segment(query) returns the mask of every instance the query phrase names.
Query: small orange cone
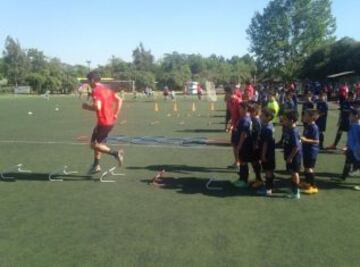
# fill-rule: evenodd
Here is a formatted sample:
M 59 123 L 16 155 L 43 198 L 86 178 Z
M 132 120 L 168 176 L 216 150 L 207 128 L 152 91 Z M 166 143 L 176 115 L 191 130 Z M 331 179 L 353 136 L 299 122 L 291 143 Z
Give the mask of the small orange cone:
M 178 103 L 174 102 L 173 107 L 173 112 L 178 112 L 178 109 L 177 104 Z
M 157 102 L 155 102 L 154 109 L 155 112 L 159 112 L 159 106 Z
M 196 107 L 195 102 L 193 102 L 192 107 L 191 111 L 192 109 L 192 112 L 196 112 Z

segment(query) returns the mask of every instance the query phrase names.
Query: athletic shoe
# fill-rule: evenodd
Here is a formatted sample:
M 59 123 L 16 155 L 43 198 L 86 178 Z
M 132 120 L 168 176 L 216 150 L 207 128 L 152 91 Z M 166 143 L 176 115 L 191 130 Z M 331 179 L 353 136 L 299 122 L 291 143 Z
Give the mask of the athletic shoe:
M 230 169 L 239 169 L 240 165 L 237 163 L 233 163 L 232 165 L 228 165 L 227 168 Z
M 238 181 L 233 182 L 233 185 L 238 188 L 247 188 L 248 186 L 248 185 L 245 181 L 241 180 L 236 180 Z
M 95 174 L 100 172 L 101 170 L 101 169 L 100 165 L 94 165 L 92 166 L 91 166 L 87 173 L 89 175 Z
M 290 199 L 294 199 L 299 200 L 300 198 L 300 192 L 299 191 L 296 193 L 292 193 L 294 192 L 289 193 L 286 197 Z
M 315 186 L 310 186 L 310 187 L 303 190 L 302 192 L 306 194 L 314 194 L 318 193 L 318 188 Z
M 299 185 L 300 190 L 301 189 L 304 189 L 305 190 L 310 188 L 312 186 L 310 184 L 305 182 L 301 182 Z
M 272 191 L 271 189 L 267 190 L 265 189 L 267 188 L 263 187 L 259 189 L 258 188 L 257 193 L 258 195 L 270 197 L 272 195 Z
M 251 187 L 255 189 L 256 189 L 263 186 L 264 185 L 262 181 L 258 180 L 254 181 L 252 184 L 251 182 Z
M 115 158 L 118 162 L 119 167 L 121 167 L 123 165 L 124 157 L 124 153 L 122 149 L 120 149 L 117 153 L 115 157 Z
M 335 144 L 333 144 L 331 145 L 325 148 L 328 150 L 336 150 L 337 148 Z
M 349 172 L 349 174 L 348 174 L 350 177 L 359 176 L 360 172 L 360 170 L 359 169 Z

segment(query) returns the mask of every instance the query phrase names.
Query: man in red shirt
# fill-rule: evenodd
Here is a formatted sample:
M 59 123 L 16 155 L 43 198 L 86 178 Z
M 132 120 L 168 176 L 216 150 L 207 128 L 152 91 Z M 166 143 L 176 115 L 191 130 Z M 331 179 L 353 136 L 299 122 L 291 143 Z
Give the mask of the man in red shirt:
M 346 83 L 345 83 L 341 85 L 339 89 L 339 101 L 340 105 L 344 102 L 349 92 L 349 91 L 348 87 Z
M 118 162 L 119 166 L 121 166 L 123 162 L 123 150 L 118 151 L 112 150 L 105 144 L 106 139 L 108 135 L 113 128 L 116 121 L 122 105 L 122 99 L 112 90 L 100 83 L 100 75 L 96 72 L 90 72 L 87 76 L 89 85 L 92 89 L 92 104 L 83 103 L 82 108 L 86 110 L 93 111 L 96 113 L 97 120 L 97 124 L 94 129 L 91 139 L 91 147 L 94 151 L 94 161 L 89 173 L 92 174 L 101 171 L 101 168 L 99 162 L 103 153 L 113 156 Z
M 249 100 L 252 99 L 252 98 L 254 94 L 254 89 L 253 85 L 249 82 L 247 82 L 246 85 L 245 90 L 244 90 L 246 95 L 247 95 Z

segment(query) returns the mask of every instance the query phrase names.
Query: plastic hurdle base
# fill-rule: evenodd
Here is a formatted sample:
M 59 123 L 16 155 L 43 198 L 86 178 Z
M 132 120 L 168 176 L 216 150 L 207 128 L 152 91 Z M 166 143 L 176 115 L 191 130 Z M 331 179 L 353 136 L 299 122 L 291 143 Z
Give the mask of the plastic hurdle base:
M 54 171 L 50 173 L 48 178 L 50 182 L 61 182 L 64 180 L 61 178 L 54 178 L 57 176 L 66 176 L 79 173 L 76 171 L 67 171 L 68 166 L 66 164 L 64 167 L 60 168 L 59 169 Z
M 105 183 L 112 183 L 117 181 L 114 180 L 110 180 L 104 178 L 109 175 L 114 176 L 123 176 L 126 174 L 122 173 L 116 173 L 115 171 L 116 167 L 113 167 L 107 170 L 108 171 L 103 172 L 99 179 L 100 182 Z
M 20 173 L 31 173 L 31 170 L 25 170 L 21 168 L 24 165 L 21 163 L 18 164 L 12 167 L 1 172 L 0 177 L 1 175 L 1 179 L 5 180 L 9 180 L 14 181 L 15 179 L 15 177 L 6 176 L 5 174 L 8 173 L 16 171 Z
M 214 183 L 215 179 L 211 178 L 210 178 L 208 182 L 206 184 L 206 189 L 212 191 L 219 191 L 223 189 L 222 187 L 216 187 L 211 185 L 213 181 Z

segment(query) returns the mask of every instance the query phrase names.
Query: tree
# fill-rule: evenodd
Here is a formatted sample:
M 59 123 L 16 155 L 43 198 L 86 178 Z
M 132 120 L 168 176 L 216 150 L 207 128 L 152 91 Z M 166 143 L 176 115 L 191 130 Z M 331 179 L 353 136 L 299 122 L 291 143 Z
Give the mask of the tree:
M 332 44 L 325 45 L 319 48 L 310 55 L 305 61 L 302 67 L 300 74 L 300 78 L 308 78 L 314 80 L 320 80 L 325 79 L 328 75 L 341 72 L 348 71 L 353 71 L 360 72 L 360 43 L 350 38 L 346 37 Z
M 256 12 L 247 31 L 251 44 L 250 51 L 255 54 L 262 70 L 263 70 L 270 76 L 279 76 L 286 80 L 292 79 L 297 75 L 304 60 L 308 56 L 319 47 L 323 45 L 334 41 L 334 34 L 336 26 L 335 19 L 331 13 L 331 0 L 272 0 L 264 10 L 262 14 Z
M 19 84 L 24 83 L 29 69 L 29 63 L 27 59 L 26 54 L 22 49 L 19 42 L 15 40 L 8 35 L 5 41 L 5 49 L 3 53 L 5 73 L 8 79 L 10 84 L 18 85 Z
M 143 47 L 142 41 L 135 50 L 134 49 L 132 54 L 133 58 L 133 63 L 136 69 L 140 71 L 151 71 L 153 68 L 154 60 L 154 56 L 152 55 L 150 50 L 145 50 L 144 45 Z

